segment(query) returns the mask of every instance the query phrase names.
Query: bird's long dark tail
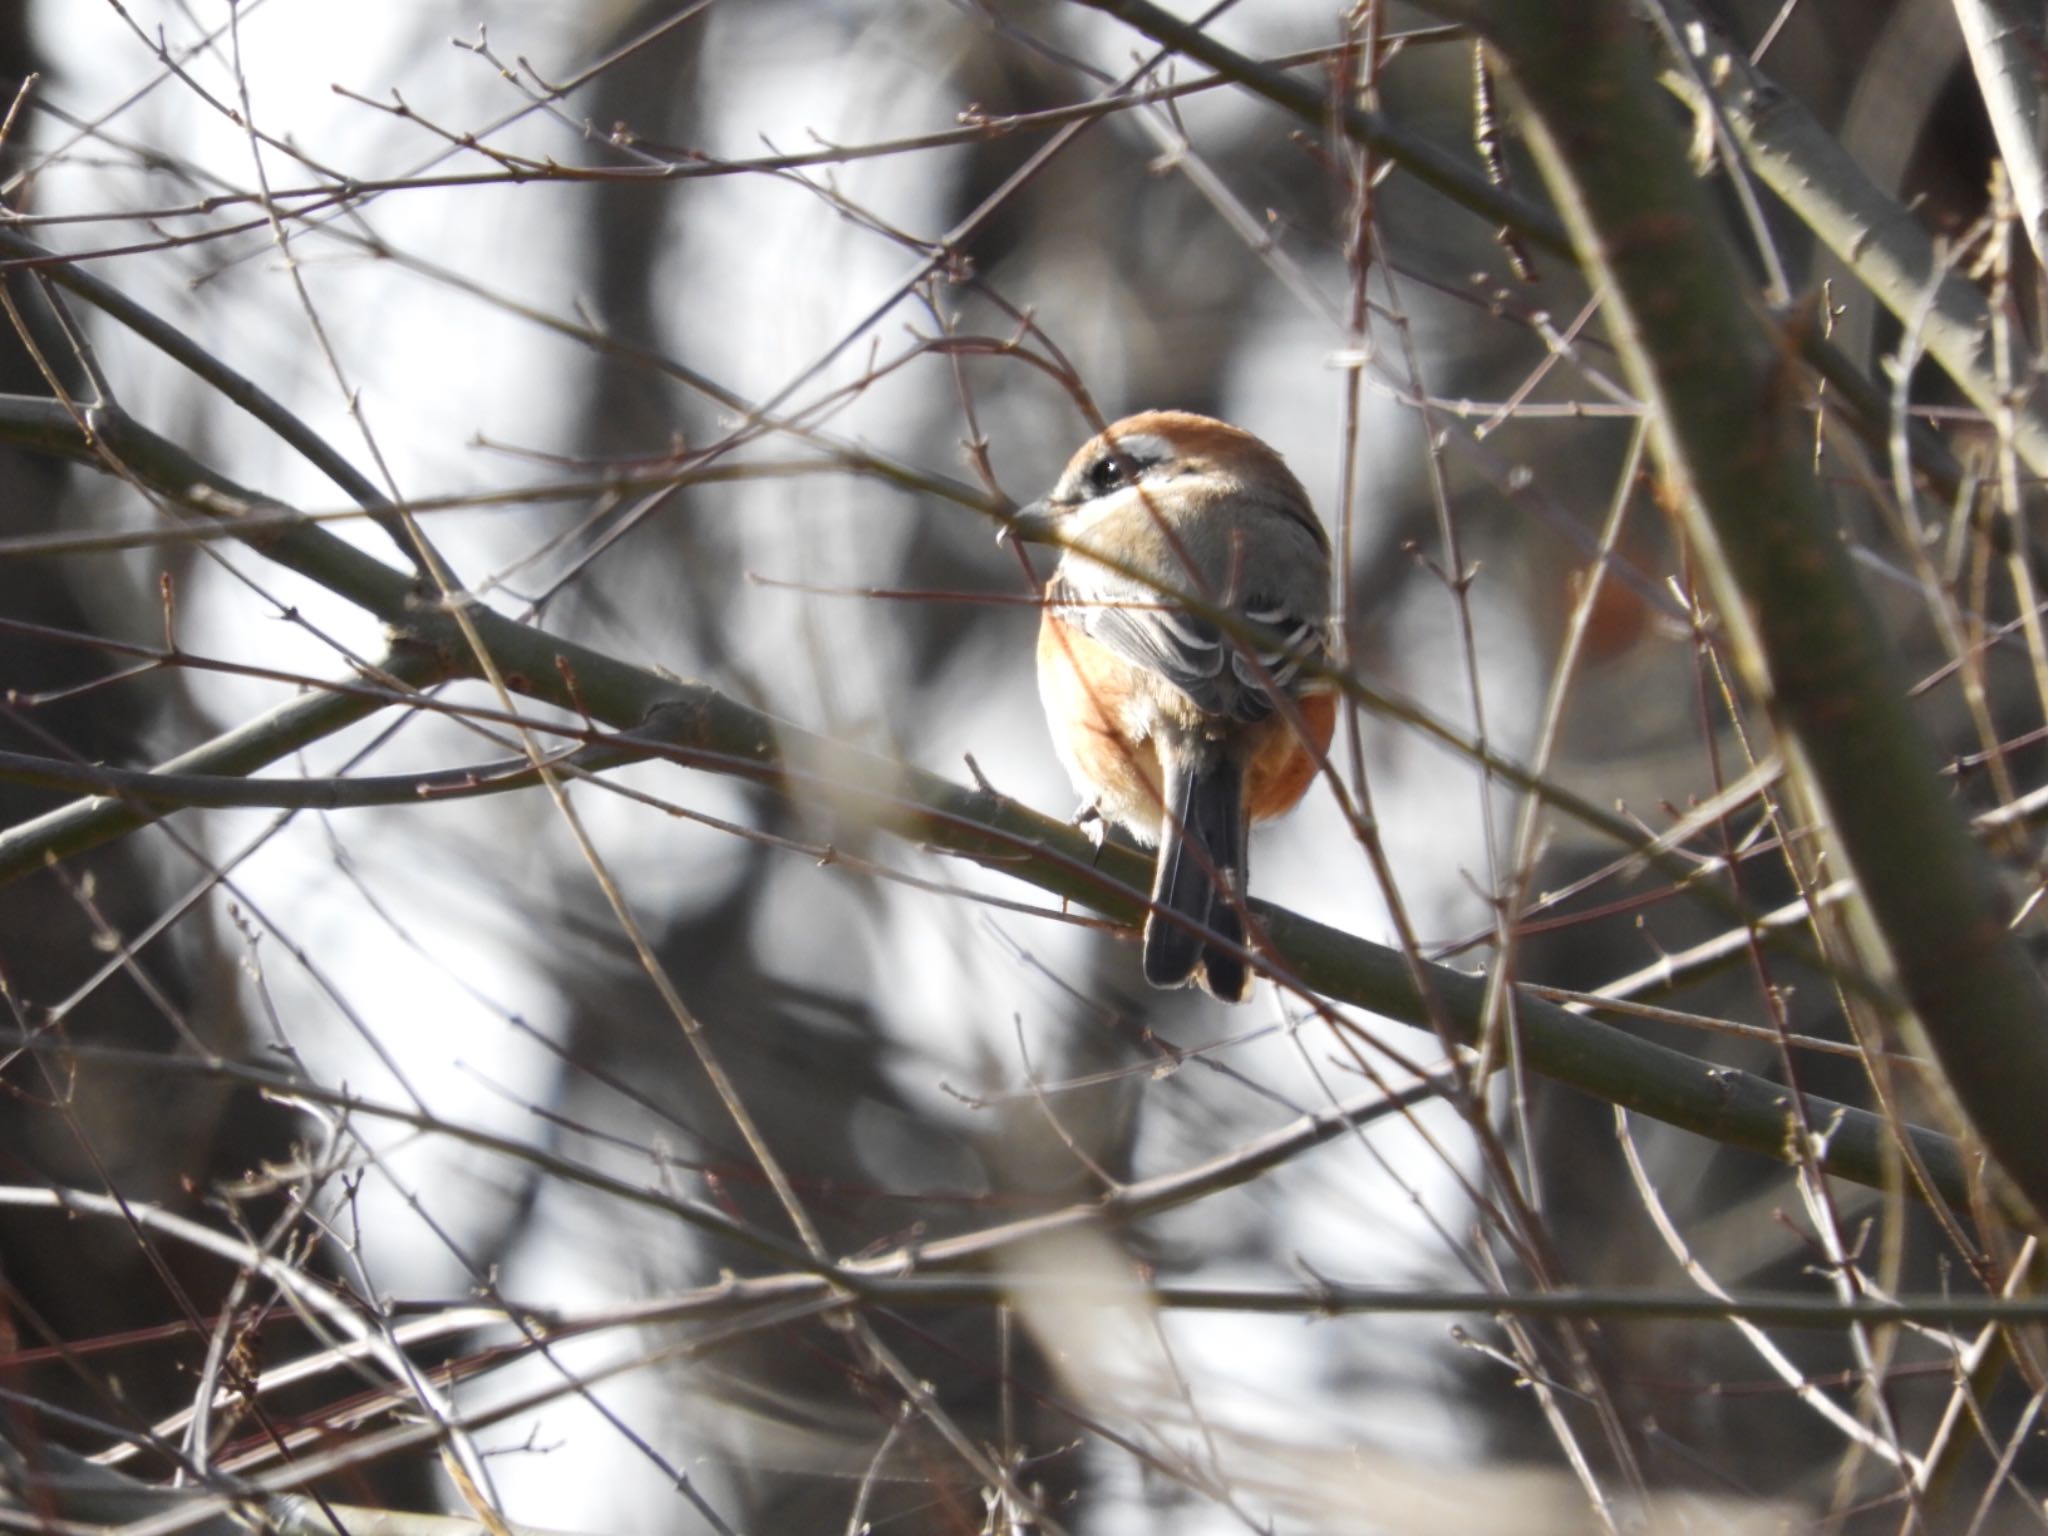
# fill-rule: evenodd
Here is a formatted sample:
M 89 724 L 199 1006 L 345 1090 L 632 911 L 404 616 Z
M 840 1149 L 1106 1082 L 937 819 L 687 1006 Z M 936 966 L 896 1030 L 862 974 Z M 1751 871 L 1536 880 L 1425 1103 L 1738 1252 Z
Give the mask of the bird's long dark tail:
M 1241 952 L 1245 937 L 1241 907 L 1247 863 L 1241 764 L 1219 752 L 1197 762 L 1163 761 L 1163 797 L 1167 812 L 1162 829 L 1150 912 L 1144 928 L 1143 967 L 1146 980 L 1155 987 L 1172 988 L 1196 982 L 1219 999 L 1239 1003 L 1248 995 L 1251 976 Z

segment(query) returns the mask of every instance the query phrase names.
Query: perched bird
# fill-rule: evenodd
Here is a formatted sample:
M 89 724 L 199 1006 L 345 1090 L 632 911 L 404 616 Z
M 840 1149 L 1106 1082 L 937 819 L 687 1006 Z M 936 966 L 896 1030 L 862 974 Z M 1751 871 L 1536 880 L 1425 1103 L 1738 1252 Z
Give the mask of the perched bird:
M 1146 981 L 1166 989 L 1197 982 L 1221 1000 L 1242 1001 L 1250 992 L 1243 909 L 1248 823 L 1282 814 L 1301 799 L 1332 736 L 1336 699 L 1326 683 L 1304 672 L 1324 659 L 1328 637 L 1330 546 L 1301 486 L 1276 452 L 1246 431 L 1196 414 L 1153 410 L 1118 421 L 1078 450 L 1049 496 L 1018 513 L 1003 535 L 1063 549 L 1048 586 L 1037 651 L 1039 685 L 1056 749 L 1083 800 L 1081 820 L 1110 820 L 1159 853 L 1142 948 Z

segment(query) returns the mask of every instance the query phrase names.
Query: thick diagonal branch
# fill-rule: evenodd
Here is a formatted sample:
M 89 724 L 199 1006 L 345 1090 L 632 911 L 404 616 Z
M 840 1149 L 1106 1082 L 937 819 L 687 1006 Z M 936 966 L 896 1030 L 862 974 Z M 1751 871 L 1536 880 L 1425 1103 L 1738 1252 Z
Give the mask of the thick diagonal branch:
M 1812 464 L 1795 348 L 1759 308 L 1735 250 L 1689 161 L 1636 18 L 1616 0 L 1586 0 L 1569 8 L 1479 3 L 1446 5 L 1480 30 L 1507 64 L 1529 109 L 1525 129 L 1589 277 L 1606 294 L 1609 326 L 1635 389 L 1653 412 L 1654 441 L 1671 500 L 1686 521 L 1748 683 L 1782 729 L 1792 770 L 1807 784 L 1857 879 L 1868 922 L 1859 935 L 1875 968 L 1887 957 L 1966 1117 L 2035 1213 L 2048 1212 L 2048 1142 L 2040 1134 L 2039 1107 L 2048 1093 L 2048 989 L 2009 931 L 2013 911 L 1937 769 L 1932 746 L 1907 706 L 1905 680 L 1865 599 Z
M 1128 924 L 1142 915 L 1150 871 L 1145 856 L 1113 845 L 1097 851 L 1082 833 L 982 787 L 972 789 L 778 721 L 707 686 L 664 677 L 474 604 L 466 617 L 512 690 L 623 732 L 617 747 L 736 777 L 994 869 Z M 175 445 L 120 414 L 106 412 L 89 421 L 98 442 L 131 474 L 178 503 L 224 518 L 262 517 L 251 546 L 380 617 L 396 634 L 394 680 L 419 682 L 474 675 L 474 653 L 445 607 L 421 603 L 415 581 L 308 521 L 279 530 L 280 503 L 227 483 Z M 1792 1104 L 1783 1086 L 1652 1044 L 1527 993 L 1516 1004 L 1531 1069 L 1646 1115 L 1776 1159 L 1792 1159 Z M 1293 984 L 1421 1028 L 1428 1010 L 1402 954 L 1262 903 L 1252 904 L 1274 948 L 1274 969 Z M 1968 1199 L 1961 1151 L 1945 1136 L 1808 1096 L 1807 1121 L 1834 1127 L 1820 1158 L 1826 1170 L 1858 1182 L 1882 1186 L 1894 1175 L 1893 1134 L 1908 1137 L 1934 1195 L 1955 1204 Z M 123 834 L 155 814 L 140 800 L 93 797 L 0 833 L 0 880 Z M 289 719 L 261 722 L 231 745 L 190 754 L 173 766 L 183 773 L 248 773 L 319 734 L 324 694 L 287 705 Z M 1485 1008 L 1485 979 L 1440 966 L 1428 966 L 1429 988 L 1459 1039 L 1477 1040 Z M 52 414 L 43 447 L 93 463 L 102 462 Z M 332 728 L 361 716 L 375 696 L 366 691 L 332 696 Z

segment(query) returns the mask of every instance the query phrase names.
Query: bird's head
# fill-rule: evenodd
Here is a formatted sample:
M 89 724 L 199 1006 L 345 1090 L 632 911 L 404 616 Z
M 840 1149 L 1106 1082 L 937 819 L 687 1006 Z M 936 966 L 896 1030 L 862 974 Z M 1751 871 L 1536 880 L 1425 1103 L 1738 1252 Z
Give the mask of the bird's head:
M 1067 545 L 1082 537 L 1099 518 L 1117 512 L 1139 497 L 1159 515 L 1171 517 L 1176 509 L 1227 498 L 1253 501 L 1295 518 L 1323 541 L 1327 539 L 1302 487 L 1278 453 L 1253 434 L 1212 418 L 1181 411 L 1148 411 L 1119 420 L 1078 449 L 1048 496 L 1021 509 L 1002 529 L 1001 539 Z

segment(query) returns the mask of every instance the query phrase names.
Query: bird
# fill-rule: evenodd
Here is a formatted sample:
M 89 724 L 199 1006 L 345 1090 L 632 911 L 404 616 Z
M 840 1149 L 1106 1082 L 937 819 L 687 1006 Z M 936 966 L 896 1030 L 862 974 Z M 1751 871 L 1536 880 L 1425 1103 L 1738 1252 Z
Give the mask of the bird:
M 1325 760 L 1335 721 L 1335 691 L 1329 679 L 1330 541 L 1301 484 L 1277 452 L 1252 433 L 1207 416 L 1154 409 L 1116 421 L 1078 449 L 1048 495 L 1015 513 L 999 536 L 1061 549 L 1046 587 L 1036 654 L 1038 682 L 1055 749 L 1083 801 L 1077 817 L 1099 841 L 1108 821 L 1159 853 L 1142 938 L 1142 975 L 1155 988 L 1197 985 L 1224 1002 L 1248 999 L 1254 977 L 1247 963 L 1244 902 L 1249 825 L 1293 809 Z

